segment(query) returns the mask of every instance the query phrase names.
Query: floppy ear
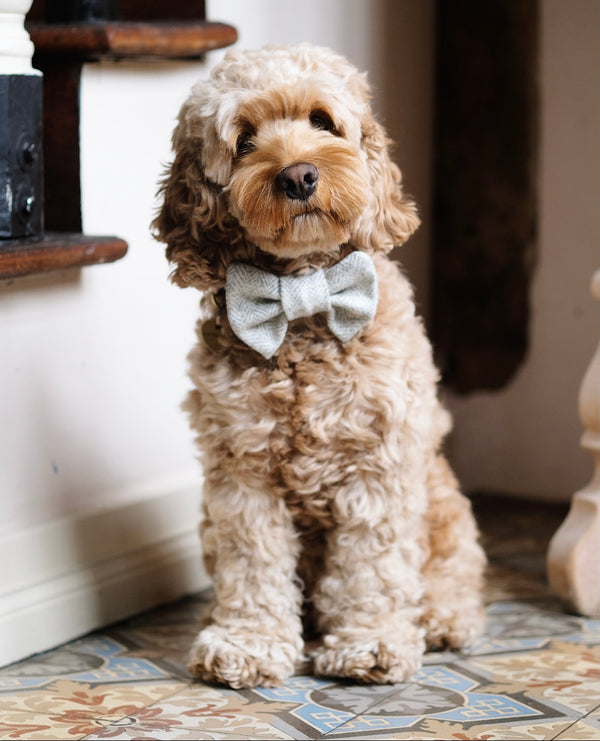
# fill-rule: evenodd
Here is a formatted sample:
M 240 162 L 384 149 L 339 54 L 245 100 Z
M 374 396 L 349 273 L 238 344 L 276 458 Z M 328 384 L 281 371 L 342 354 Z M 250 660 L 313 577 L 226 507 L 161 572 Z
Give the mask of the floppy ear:
M 362 248 L 386 252 L 406 241 L 420 224 L 415 203 L 403 193 L 401 171 L 391 160 L 389 154 L 389 141 L 382 126 L 369 115 L 362 123 L 362 137 L 361 146 L 367 157 L 367 166 L 369 171 L 372 196 L 371 201 L 359 223 L 355 234 Z
M 183 106 L 173 135 L 174 161 L 168 169 L 158 192 L 162 203 L 152 224 L 155 238 L 167 244 L 166 253 L 168 260 L 176 265 L 170 279 L 180 287 L 193 286 L 201 290 L 224 282 L 226 270 L 224 260 L 227 253 L 226 245 L 230 245 L 239 229 L 232 224 L 223 202 L 222 187 L 210 181 L 204 171 L 202 161 L 203 139 L 186 122 L 186 115 L 192 105 L 188 103 Z

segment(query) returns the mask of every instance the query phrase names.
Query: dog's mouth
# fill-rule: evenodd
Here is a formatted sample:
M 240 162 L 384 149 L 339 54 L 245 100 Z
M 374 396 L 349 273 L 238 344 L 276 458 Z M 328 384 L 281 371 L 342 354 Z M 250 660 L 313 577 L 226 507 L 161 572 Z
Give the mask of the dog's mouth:
M 325 210 L 316 206 L 306 206 L 303 210 L 293 214 L 289 214 L 287 219 L 267 237 L 260 239 L 259 246 L 266 251 L 284 257 L 297 256 L 317 252 L 327 253 L 335 250 L 342 244 L 348 240 L 350 233 L 350 225 L 336 214 Z
M 325 216 L 324 212 L 320 209 L 315 207 L 311 208 L 307 207 L 302 211 L 296 214 L 292 215 L 290 221 L 294 222 L 306 220 L 310 218 L 324 218 Z

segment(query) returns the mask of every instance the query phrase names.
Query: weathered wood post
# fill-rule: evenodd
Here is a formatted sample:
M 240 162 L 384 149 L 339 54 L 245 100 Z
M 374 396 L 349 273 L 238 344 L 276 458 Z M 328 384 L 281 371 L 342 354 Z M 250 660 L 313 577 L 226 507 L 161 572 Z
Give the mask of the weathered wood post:
M 42 188 L 42 74 L 31 65 L 34 47 L 24 26 L 25 16 L 31 5 L 32 0 L 0 0 L 0 238 L 9 239 L 39 235 L 43 229 Z

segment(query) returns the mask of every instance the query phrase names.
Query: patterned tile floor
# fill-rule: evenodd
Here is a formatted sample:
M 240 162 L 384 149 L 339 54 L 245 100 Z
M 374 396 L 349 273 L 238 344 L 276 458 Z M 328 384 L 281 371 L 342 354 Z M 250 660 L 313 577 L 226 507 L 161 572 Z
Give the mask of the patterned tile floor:
M 364 686 L 305 675 L 294 676 L 282 688 L 235 691 L 191 681 L 185 670 L 185 656 L 208 595 L 202 593 L 110 627 L 0 670 L 0 739 L 306 739 L 600 739 L 600 622 L 568 614 L 546 588 L 544 556 L 549 538 L 565 516 L 566 508 L 479 496 L 475 504 L 490 562 L 487 592 L 488 620 L 486 633 L 468 653 L 429 653 L 421 671 L 408 683 L 385 686 Z

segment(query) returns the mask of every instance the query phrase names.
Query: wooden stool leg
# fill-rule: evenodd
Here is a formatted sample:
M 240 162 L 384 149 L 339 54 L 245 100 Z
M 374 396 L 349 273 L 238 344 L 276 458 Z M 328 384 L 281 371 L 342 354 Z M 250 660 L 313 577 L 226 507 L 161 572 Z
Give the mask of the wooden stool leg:
M 582 447 L 590 452 L 594 460 L 594 473 L 588 485 L 574 494 L 568 516 L 552 538 L 547 555 L 547 568 L 550 585 L 565 602 L 578 613 L 590 616 L 600 616 L 600 344 L 582 381 L 579 397 L 579 413 L 585 430 L 581 440 Z M 594 274 L 592 282 L 592 295 L 600 302 L 600 270 Z

